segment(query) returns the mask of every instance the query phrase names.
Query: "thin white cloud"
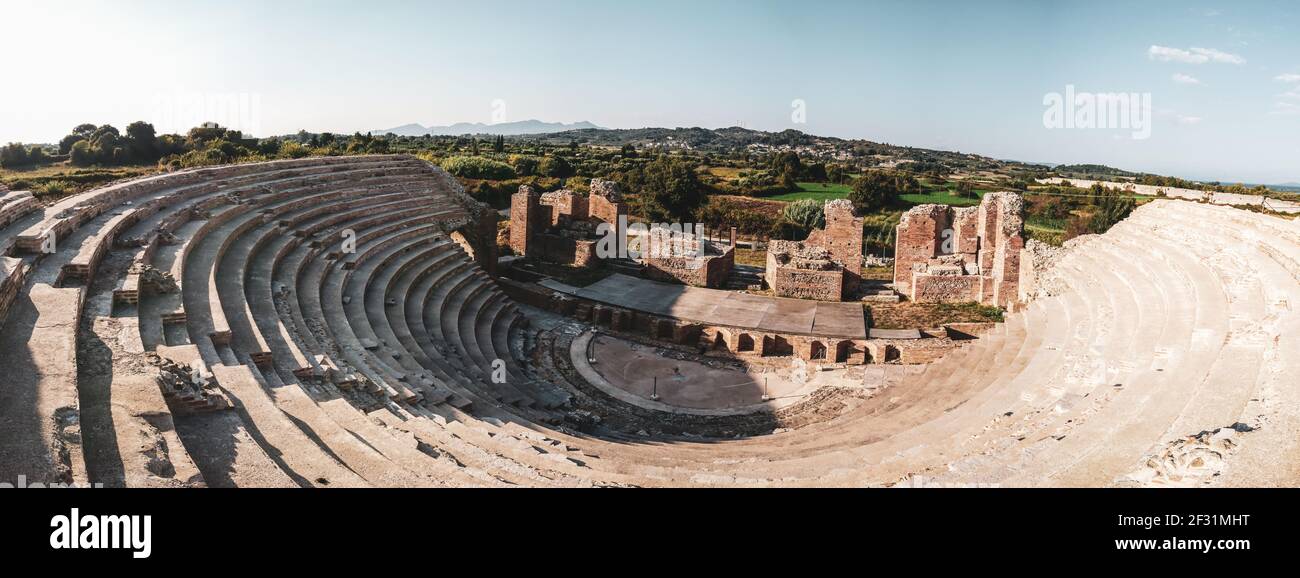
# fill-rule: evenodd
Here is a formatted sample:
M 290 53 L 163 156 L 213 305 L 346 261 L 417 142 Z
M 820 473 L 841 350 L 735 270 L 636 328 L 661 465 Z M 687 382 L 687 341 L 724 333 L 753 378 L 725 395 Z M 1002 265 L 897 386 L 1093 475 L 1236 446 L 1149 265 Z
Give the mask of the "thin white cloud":
M 1176 73 L 1172 75 L 1172 79 L 1175 83 L 1190 85 L 1198 85 L 1202 84 L 1200 80 L 1192 76 L 1181 73 Z
M 1158 116 L 1174 120 L 1177 124 L 1189 126 L 1199 124 L 1204 120 L 1203 117 L 1186 115 L 1180 113 L 1172 109 L 1160 108 L 1155 111 Z
M 1269 114 L 1274 115 L 1283 115 L 1285 116 L 1300 115 L 1300 106 L 1294 103 L 1278 101 L 1274 103 L 1274 107 Z
M 1300 74 L 1294 73 L 1285 73 L 1275 77 L 1275 80 L 1286 83 L 1300 83 Z
M 1165 62 L 1178 62 L 1190 64 L 1223 63 L 1238 65 L 1243 64 L 1247 61 L 1241 56 L 1210 48 L 1203 48 L 1193 47 L 1189 49 L 1184 49 L 1155 45 L 1151 45 L 1147 53 L 1149 59 Z
M 1213 49 L 1199 48 L 1194 47 L 1190 50 L 1197 54 L 1203 55 L 1209 58 L 1212 62 L 1233 64 L 1238 65 L 1246 63 L 1246 60 L 1241 56 Z

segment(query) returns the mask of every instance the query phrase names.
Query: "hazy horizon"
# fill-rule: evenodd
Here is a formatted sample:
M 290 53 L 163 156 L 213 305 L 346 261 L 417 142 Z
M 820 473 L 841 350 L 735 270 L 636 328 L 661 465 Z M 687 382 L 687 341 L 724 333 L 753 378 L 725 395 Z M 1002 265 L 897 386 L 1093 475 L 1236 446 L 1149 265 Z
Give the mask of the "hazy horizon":
M 1299 181 L 1300 43 L 1300 6 L 1276 0 L 1244 4 L 1152 2 L 1135 6 L 1124 3 L 786 2 L 670 2 L 656 6 L 590 2 L 534 3 L 288 2 L 164 3 L 154 0 L 113 3 L 82 0 L 56 12 L 23 3 L 4 7 L 10 28 L 1 40 L 10 53 L 10 85 L 0 96 L 0 141 L 53 143 L 82 122 L 119 126 L 137 120 L 153 122 L 161 132 L 183 131 L 197 119 L 212 120 L 262 136 L 311 132 L 361 133 L 415 123 L 427 126 L 521 121 L 588 122 L 607 128 L 741 127 L 770 131 L 793 129 L 820 136 L 853 138 L 1032 162 L 1087 163 L 1195 179 L 1274 184 Z M 1145 94 L 1151 103 L 1149 138 L 1130 138 L 1128 129 L 1046 129 L 1044 98 L 1072 87 L 1082 92 Z

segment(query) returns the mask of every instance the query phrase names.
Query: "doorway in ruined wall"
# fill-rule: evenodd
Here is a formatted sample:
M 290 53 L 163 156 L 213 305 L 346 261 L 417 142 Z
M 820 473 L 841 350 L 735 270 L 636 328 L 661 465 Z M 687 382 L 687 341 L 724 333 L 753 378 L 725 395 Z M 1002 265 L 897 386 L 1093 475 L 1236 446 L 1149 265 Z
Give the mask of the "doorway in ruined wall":
M 827 348 L 821 341 L 812 341 L 810 344 L 809 360 L 822 361 L 826 360 L 827 354 Z
M 728 335 L 723 330 L 718 330 L 714 336 L 713 345 L 713 349 L 717 351 L 730 351 L 727 342 Z
M 661 320 L 656 323 L 656 338 L 663 340 L 672 340 L 674 327 L 673 322 L 666 320 Z
M 847 341 L 841 341 L 836 344 L 833 362 L 840 363 L 847 361 L 852 349 L 852 342 L 845 340 Z
M 788 340 L 781 336 L 778 335 L 774 336 L 768 336 L 764 337 L 764 356 L 787 356 L 793 354 L 793 347 Z
M 737 352 L 753 352 L 755 349 L 755 342 L 752 336 L 746 333 L 743 333 L 738 336 Z

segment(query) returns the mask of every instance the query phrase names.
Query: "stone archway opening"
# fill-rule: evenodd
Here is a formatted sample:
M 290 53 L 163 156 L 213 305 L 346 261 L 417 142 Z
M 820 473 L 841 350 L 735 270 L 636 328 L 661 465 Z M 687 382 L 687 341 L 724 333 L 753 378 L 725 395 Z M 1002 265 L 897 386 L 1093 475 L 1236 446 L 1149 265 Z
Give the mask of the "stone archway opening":
M 743 333 L 738 336 L 737 352 L 753 352 L 755 349 L 755 342 L 752 336 L 746 333 Z
M 812 341 L 810 344 L 809 359 L 816 361 L 824 361 L 827 357 L 827 347 L 821 341 Z

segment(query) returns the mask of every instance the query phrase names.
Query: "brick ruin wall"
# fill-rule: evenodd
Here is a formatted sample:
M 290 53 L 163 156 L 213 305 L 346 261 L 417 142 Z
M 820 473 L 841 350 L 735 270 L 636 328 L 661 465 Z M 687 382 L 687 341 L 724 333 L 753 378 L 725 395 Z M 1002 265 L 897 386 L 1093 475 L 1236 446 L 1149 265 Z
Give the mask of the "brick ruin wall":
M 842 301 L 845 272 L 841 270 L 830 270 L 826 271 L 785 267 L 775 267 L 769 281 L 777 296 L 828 301 Z
M 955 209 L 944 205 L 921 205 L 904 213 L 897 228 L 894 282 L 896 291 L 918 302 L 976 302 L 1013 309 L 1019 301 L 1020 257 L 1023 246 L 1022 198 L 1015 192 L 986 193 L 979 206 Z
M 530 241 L 533 234 L 538 232 L 536 226 L 540 210 L 540 196 L 532 187 L 524 185 L 511 197 L 510 228 L 509 242 L 513 253 L 520 256 L 528 256 Z
M 618 223 L 617 217 L 627 213 L 616 184 L 609 181 L 593 179 L 589 197 L 567 190 L 561 190 L 542 194 L 524 184 L 511 198 L 509 241 L 512 251 L 517 255 L 565 265 L 586 268 L 594 265 L 600 260 L 596 253 L 597 239 L 593 238 L 596 224 L 600 222 Z
M 863 243 L 862 238 L 863 218 L 855 216 L 851 202 L 841 199 L 826 202 L 823 209 L 826 221 L 825 227 L 813 230 L 805 242 L 773 240 L 768 246 L 765 281 L 776 296 L 835 301 L 840 301 L 852 294 L 861 280 Z
M 588 203 L 587 198 L 568 190 L 561 190 L 542 194 L 539 200 L 540 204 L 550 208 L 547 215 L 547 225 L 551 227 L 559 226 L 568 221 L 579 221 L 588 219 Z
M 596 241 L 580 239 L 544 233 L 535 236 L 532 240 L 534 251 L 530 256 L 549 262 L 581 268 L 586 268 L 596 265 L 599 259 L 596 253 Z
M 765 357 L 795 356 L 806 361 L 852 365 L 893 363 L 906 364 L 930 363 L 948 353 L 961 343 L 986 330 L 994 324 L 952 324 L 966 326 L 956 331 L 946 327 L 920 331 L 920 338 L 871 337 L 864 339 L 763 332 L 729 326 L 711 325 L 655 315 L 608 305 L 552 290 L 532 282 L 506 278 L 499 280 L 500 287 L 515 301 L 603 327 L 610 331 L 648 338 L 669 345 L 696 349 L 703 348 L 710 354 L 756 362 Z
M 627 208 L 623 200 L 622 194 L 615 182 L 599 179 L 593 179 L 589 188 L 590 192 L 587 201 L 587 208 L 588 214 L 591 218 L 601 222 L 615 224 L 619 223 L 619 216 L 627 214 Z
M 830 253 L 832 260 L 839 264 L 844 272 L 844 283 L 847 288 L 855 287 L 861 278 L 863 246 L 863 229 L 864 219 L 855 215 L 851 202 L 841 199 L 826 202 L 824 206 L 825 228 L 813 230 L 807 242 L 826 248 Z
M 719 288 L 724 286 L 734 267 L 734 247 L 723 247 L 723 254 L 697 257 L 664 257 L 650 256 L 645 258 L 645 274 L 648 278 L 664 281 L 674 281 L 693 286 L 702 287 Z

